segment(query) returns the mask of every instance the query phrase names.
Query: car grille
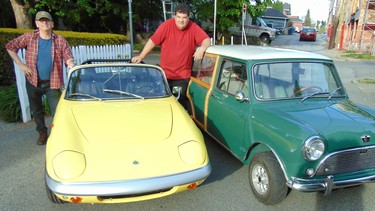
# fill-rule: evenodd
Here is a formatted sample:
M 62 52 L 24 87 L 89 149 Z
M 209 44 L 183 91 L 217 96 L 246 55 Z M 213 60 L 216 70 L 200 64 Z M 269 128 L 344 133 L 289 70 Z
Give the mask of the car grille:
M 375 168 L 375 148 L 374 147 L 370 148 L 366 148 L 352 149 L 339 152 L 330 155 L 321 162 L 316 172 L 316 176 L 322 176 L 329 175 L 340 174 L 358 171 Z

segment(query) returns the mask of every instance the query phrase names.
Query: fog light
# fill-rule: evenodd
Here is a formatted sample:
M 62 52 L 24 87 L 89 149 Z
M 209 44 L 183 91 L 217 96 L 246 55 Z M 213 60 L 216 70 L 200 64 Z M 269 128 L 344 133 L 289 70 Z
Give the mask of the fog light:
M 81 203 L 83 199 L 80 197 L 72 197 L 69 199 L 73 202 L 71 203 Z
M 308 168 L 306 171 L 306 175 L 311 176 L 315 173 L 314 169 L 312 168 Z

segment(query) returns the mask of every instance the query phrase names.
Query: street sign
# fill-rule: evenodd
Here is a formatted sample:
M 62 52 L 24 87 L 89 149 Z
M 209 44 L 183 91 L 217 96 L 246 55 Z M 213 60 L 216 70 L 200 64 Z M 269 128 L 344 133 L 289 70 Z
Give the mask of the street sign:
M 244 2 L 242 9 L 242 19 L 245 20 L 246 18 L 246 7 L 247 7 L 245 3 Z

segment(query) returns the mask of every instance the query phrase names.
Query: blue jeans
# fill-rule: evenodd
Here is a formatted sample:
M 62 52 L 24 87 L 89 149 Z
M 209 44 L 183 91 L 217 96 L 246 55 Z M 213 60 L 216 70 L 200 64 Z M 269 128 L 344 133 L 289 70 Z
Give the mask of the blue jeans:
M 38 86 L 36 87 L 32 85 L 26 79 L 26 88 L 30 105 L 30 107 L 31 113 L 36 124 L 36 130 L 39 132 L 47 132 L 47 128 L 45 124 L 44 113 L 43 101 L 42 98 L 44 94 L 46 96 L 50 107 L 51 113 L 53 116 L 55 113 L 56 109 L 61 93 L 60 89 L 50 89 L 50 82 L 42 83 L 38 83 Z

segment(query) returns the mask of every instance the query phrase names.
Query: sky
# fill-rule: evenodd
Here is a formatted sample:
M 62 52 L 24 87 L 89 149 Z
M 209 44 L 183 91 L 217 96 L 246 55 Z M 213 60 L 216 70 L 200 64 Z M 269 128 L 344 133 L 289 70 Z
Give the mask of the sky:
M 289 3 L 291 6 L 291 15 L 298 16 L 303 19 L 306 15 L 307 14 L 307 10 L 310 9 L 310 16 L 314 24 L 317 20 L 322 21 L 327 21 L 329 13 L 330 0 L 280 0 L 285 3 Z

